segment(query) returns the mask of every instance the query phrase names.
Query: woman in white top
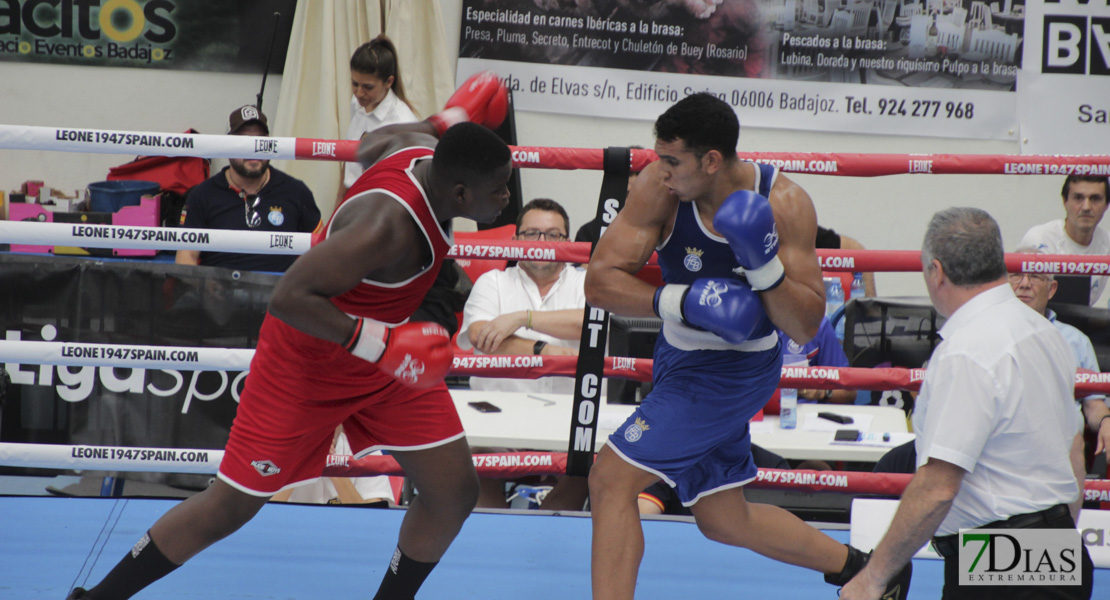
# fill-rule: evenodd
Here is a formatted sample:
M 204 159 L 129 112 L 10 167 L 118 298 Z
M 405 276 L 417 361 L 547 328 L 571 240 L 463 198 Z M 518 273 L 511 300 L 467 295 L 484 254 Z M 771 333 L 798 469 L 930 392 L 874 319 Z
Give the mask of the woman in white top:
M 419 120 L 406 99 L 395 47 L 386 35 L 382 34 L 360 46 L 353 54 L 350 61 L 352 96 L 350 105 L 351 115 L 345 139 L 357 140 L 367 133 L 386 125 L 400 123 L 415 122 Z M 342 200 L 347 190 L 365 170 L 358 162 L 346 162 L 344 166 L 343 180 L 338 193 L 337 203 Z

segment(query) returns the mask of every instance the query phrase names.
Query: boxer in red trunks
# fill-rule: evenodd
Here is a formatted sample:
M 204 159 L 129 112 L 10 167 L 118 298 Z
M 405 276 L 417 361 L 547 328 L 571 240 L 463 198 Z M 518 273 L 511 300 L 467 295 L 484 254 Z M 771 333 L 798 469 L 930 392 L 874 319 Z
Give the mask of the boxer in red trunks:
M 452 243 L 449 222 L 456 216 L 491 223 L 508 203 L 511 156 L 507 145 L 487 127 L 499 126 L 507 111 L 507 92 L 496 76 L 484 72 L 471 78 L 450 98 L 444 111 L 422 122 L 383 127 L 362 138 L 359 160 L 369 167 L 335 210 L 326 230 L 314 237 L 312 248 L 295 262 L 275 287 L 217 478 L 209 488 L 169 510 L 98 585 L 88 590 L 75 588 L 68 599 L 118 600 L 128 598 L 249 521 L 276 492 L 320 476 L 336 425 L 343 424 L 355 455 L 388 449 L 420 492 L 406 511 L 395 552 L 375 599 L 411 599 L 455 537 L 477 501 L 478 481 L 464 433 L 443 379 L 453 359 L 446 330 L 437 324 L 407 322 L 433 282 Z

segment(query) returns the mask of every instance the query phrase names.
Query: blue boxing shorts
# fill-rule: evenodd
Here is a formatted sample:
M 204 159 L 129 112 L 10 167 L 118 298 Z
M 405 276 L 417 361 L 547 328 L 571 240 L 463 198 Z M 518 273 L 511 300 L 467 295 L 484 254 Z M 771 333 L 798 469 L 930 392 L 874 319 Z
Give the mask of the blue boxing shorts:
M 690 506 L 703 496 L 725 489 L 744 485 L 756 477 L 757 469 L 752 459 L 749 420 L 766 404 L 779 383 L 782 363 L 781 343 L 766 351 L 751 352 L 703 350 L 687 351 L 676 349 L 660 335 L 655 348 L 653 368 L 653 388 L 634 412 L 608 439 L 608 445 L 629 463 L 659 476 L 674 488 L 683 506 Z

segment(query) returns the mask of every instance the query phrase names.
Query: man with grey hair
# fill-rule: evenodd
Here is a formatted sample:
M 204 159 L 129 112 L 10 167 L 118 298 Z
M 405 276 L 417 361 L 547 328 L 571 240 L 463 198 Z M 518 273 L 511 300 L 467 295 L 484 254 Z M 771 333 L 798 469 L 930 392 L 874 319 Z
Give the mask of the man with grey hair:
M 1047 306 L 1057 290 L 1057 282 L 1052 274 L 1028 273 L 1011 273 L 1008 280 L 1018 299 L 1040 314 L 1044 315 L 1060 332 L 1076 355 L 1079 369 L 1098 373 L 1100 369 L 1093 346 L 1087 335 L 1073 326 L 1058 320 L 1054 311 Z M 1107 452 L 1110 459 L 1110 410 L 1107 406 L 1105 396 L 1096 394 L 1085 397 L 1081 402 L 1082 410 L 1086 424 L 1090 431 L 1096 435 L 1096 443 L 1095 454 Z M 1017 248 L 1016 253 L 1047 254 L 1043 250 L 1030 246 Z M 1080 463 L 1080 468 L 1085 471 L 1085 467 Z M 1083 443 L 1081 435 L 1079 443 Z
M 1049 529 L 1076 530 L 1068 505 L 1080 494 L 1070 457 L 1080 422 L 1073 405 L 1075 358 L 1063 337 L 1049 322 L 1019 301 L 1008 284 L 1000 231 L 996 222 L 984 211 L 972 208 L 951 208 L 935 214 L 927 229 L 922 251 L 923 276 L 933 305 L 947 320 L 939 333 L 943 339 L 930 359 L 913 417 L 918 468 L 903 494 L 893 521 L 863 570 L 842 589 L 842 600 L 879 599 L 886 583 L 930 539 L 945 561 L 943 599 L 1091 598 L 1093 564 L 1076 531 L 1083 566 L 1072 563 L 1074 580 L 1053 585 L 1023 586 L 960 585 L 966 580 L 959 571 L 959 530 L 975 528 Z

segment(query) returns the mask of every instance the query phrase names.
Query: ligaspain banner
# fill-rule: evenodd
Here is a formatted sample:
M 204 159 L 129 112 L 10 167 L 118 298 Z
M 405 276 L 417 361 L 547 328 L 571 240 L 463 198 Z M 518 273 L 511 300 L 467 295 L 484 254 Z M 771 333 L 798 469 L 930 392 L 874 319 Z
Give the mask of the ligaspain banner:
M 1110 135 L 1110 4 L 1105 0 L 1072 0 L 1029 3 L 1028 38 L 1024 46 L 1024 66 L 1019 83 L 1018 103 L 1022 139 L 1021 152 L 1035 154 L 1107 154 L 1110 150 L 1107 140 Z
M 208 349 L 254 349 L 277 274 L 171 264 L 160 260 L 98 260 L 57 255 L 0 252 L 0 321 L 6 342 L 69 342 L 75 348 L 88 343 L 139 346 L 201 347 Z M 223 448 L 238 405 L 247 372 L 233 363 L 221 369 L 196 370 L 190 353 L 169 352 L 164 354 L 171 364 L 156 368 L 39 364 L 32 360 L 0 363 L 11 382 L 5 393 L 0 389 L 0 439 L 6 442 L 196 448 Z M 145 481 L 203 486 L 208 476 L 158 473 L 135 476 Z M 100 353 L 116 360 L 137 356 L 134 351 Z
M 492 70 L 508 80 L 518 109 L 556 113 L 651 120 L 677 100 L 693 92 L 709 91 L 735 107 L 743 126 L 982 139 L 1018 139 L 1015 91 L 1024 27 L 1024 4 L 1003 0 L 994 8 L 973 0 L 708 0 L 563 2 L 556 0 L 464 0 L 460 30 L 458 81 L 480 70 Z
M 269 72 L 282 73 L 297 0 L 41 0 L 0 0 L 0 61 L 97 66 L 259 73 L 265 68 L 273 37 L 273 49 Z

